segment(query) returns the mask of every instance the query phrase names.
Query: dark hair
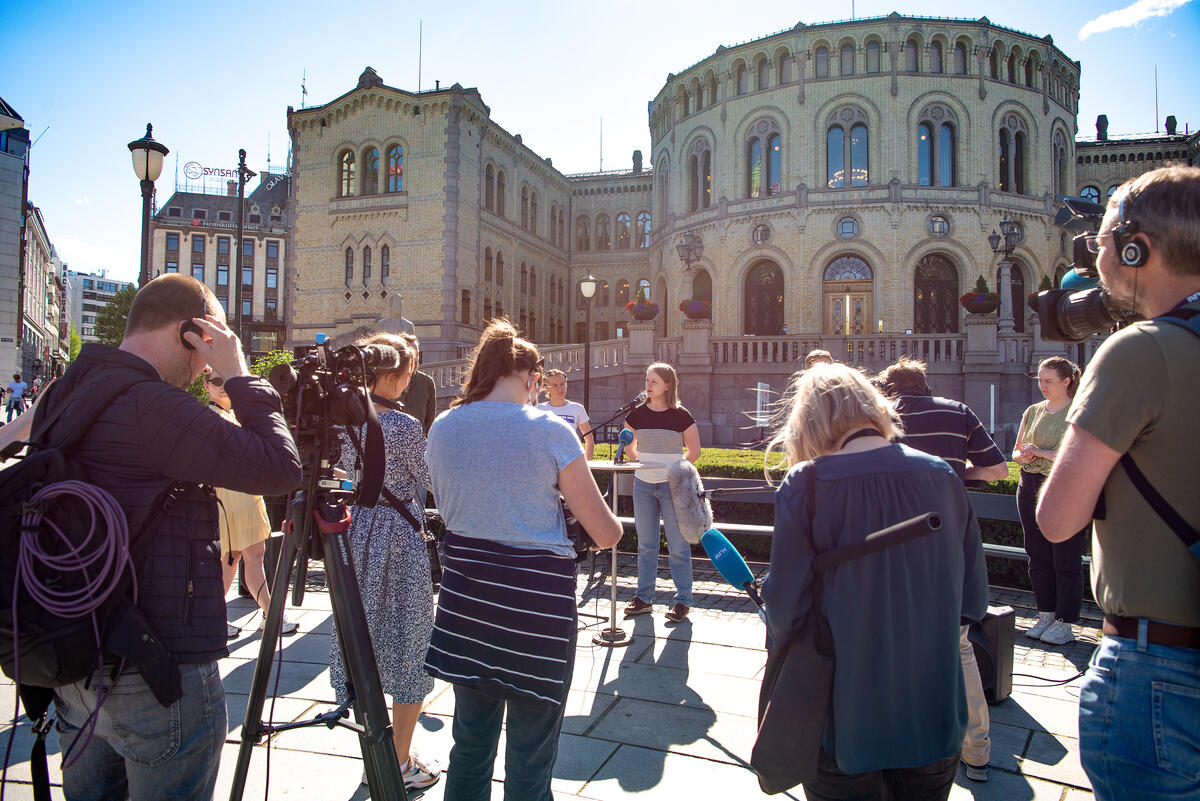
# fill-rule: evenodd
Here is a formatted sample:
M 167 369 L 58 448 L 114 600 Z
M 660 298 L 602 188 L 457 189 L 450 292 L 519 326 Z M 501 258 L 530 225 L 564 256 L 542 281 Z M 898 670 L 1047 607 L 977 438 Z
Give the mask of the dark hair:
M 492 321 L 484 330 L 477 345 L 469 359 L 467 380 L 459 394 L 451 403 L 451 408 L 481 400 L 491 393 L 497 381 L 513 373 L 533 370 L 540 357 L 536 345 L 518 336 L 516 328 L 508 318 L 500 318 Z
M 895 397 L 905 392 L 915 392 L 921 394 L 929 394 L 926 373 L 927 366 L 924 362 L 902 355 L 896 363 L 886 368 L 876 377 L 877 385 L 888 397 Z
M 1081 372 L 1077 365 L 1064 357 L 1056 356 L 1043 360 L 1039 365 L 1039 370 L 1043 368 L 1053 369 L 1062 379 L 1068 379 L 1068 395 L 1073 398 L 1079 386 Z
M 150 281 L 137 291 L 130 308 L 124 335 L 156 330 L 164 326 L 185 321 L 211 313 L 215 306 L 215 299 L 207 288 L 195 278 L 177 273 L 161 275 Z
M 386 345 L 396 349 L 400 357 L 398 367 L 391 369 L 376 369 L 376 379 L 387 376 L 399 376 L 415 370 L 417 356 L 416 351 L 402 334 L 380 332 L 361 338 L 354 343 L 359 346 L 364 346 L 374 344 Z

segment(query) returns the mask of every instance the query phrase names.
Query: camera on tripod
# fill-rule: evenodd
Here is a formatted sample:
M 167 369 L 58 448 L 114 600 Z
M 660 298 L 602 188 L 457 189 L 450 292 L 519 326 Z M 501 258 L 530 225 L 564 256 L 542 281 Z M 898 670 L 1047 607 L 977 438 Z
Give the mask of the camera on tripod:
M 1073 286 L 1042 291 L 1036 295 L 1036 304 L 1042 330 L 1042 338 L 1050 341 L 1081 342 L 1096 333 L 1110 333 L 1114 328 L 1142 319 L 1137 314 L 1119 307 L 1105 288 L 1100 286 L 1096 255 L 1088 247 L 1088 238 L 1095 236 L 1100 226 L 1105 210 L 1103 205 L 1076 198 L 1066 198 L 1054 222 L 1065 230 L 1077 232 L 1073 239 L 1072 250 Z

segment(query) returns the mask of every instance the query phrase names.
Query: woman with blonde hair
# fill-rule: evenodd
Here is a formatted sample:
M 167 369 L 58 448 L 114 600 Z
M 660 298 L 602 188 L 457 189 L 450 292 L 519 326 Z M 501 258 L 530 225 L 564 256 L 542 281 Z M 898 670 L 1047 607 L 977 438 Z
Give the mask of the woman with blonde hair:
M 671 608 L 666 614 L 667 620 L 678 623 L 687 616 L 693 603 L 691 550 L 678 527 L 666 467 L 684 458 L 693 463 L 700 457 L 701 449 L 698 427 L 691 414 L 679 402 L 677 373 L 671 365 L 657 361 L 647 368 L 645 382 L 646 401 L 627 416 L 625 424 L 635 435 L 627 451 L 631 459 L 643 462 L 647 466 L 635 471 L 633 494 L 635 524 L 638 538 L 638 582 L 634 597 L 624 610 L 625 617 L 652 612 L 661 540 L 660 523 L 668 546 L 668 565 L 676 590 Z
M 947 798 L 954 779 L 968 715 L 959 655 L 959 620 L 979 620 L 986 609 L 986 575 L 979 530 L 960 480 L 946 462 L 895 442 L 903 433 L 898 420 L 879 391 L 859 372 L 838 364 L 814 366 L 799 377 L 772 447 L 783 446 L 791 467 L 777 492 L 770 569 L 763 592 L 766 610 L 768 651 L 785 647 L 817 611 L 823 613 L 832 631 L 836 663 L 829 717 L 825 723 L 818 779 L 803 785 L 809 801 L 837 798 Z M 843 564 L 822 575 L 819 611 L 812 608 L 814 554 L 863 541 L 868 534 L 930 511 L 943 520 L 940 532 Z
M 507 716 L 504 797 L 526 801 L 549 801 L 566 696 L 573 673 L 577 623 L 574 548 L 567 535 L 560 494 L 597 546 L 610 547 L 620 539 L 621 526 L 606 505 L 588 469 L 580 440 L 570 425 L 553 413 L 535 408 L 544 364 L 534 344 L 520 337 L 508 319 L 489 323 L 472 355 L 468 380 L 448 411 L 438 417 L 430 430 L 427 455 L 439 509 L 446 523 L 444 572 L 433 636 L 426 659 L 427 671 L 453 685 L 455 702 L 451 753 L 444 798 L 448 801 L 489 799 L 498 738 Z
M 434 687 L 422 664 L 429 642 L 433 616 L 432 583 L 427 550 L 420 527 L 423 511 L 413 496 L 431 483 L 424 456 L 425 439 L 420 422 L 399 410 L 397 401 L 410 381 L 416 362 L 416 353 L 400 335 L 379 332 L 358 341 L 358 345 L 384 344 L 396 349 L 400 358 L 396 368 L 377 370 L 369 386 L 382 431 L 385 448 L 384 492 L 375 508 L 354 507 L 348 539 L 383 691 L 392 697 L 393 736 L 406 790 L 429 787 L 440 779 L 440 768 L 433 762 L 425 762 L 411 752 L 411 743 L 424 699 Z M 330 681 L 341 704 L 347 696 L 347 679 L 336 626 L 330 644 Z M 350 435 L 343 434 L 340 467 L 354 474 L 361 462 Z M 354 435 L 359 444 L 365 443 L 365 423 Z

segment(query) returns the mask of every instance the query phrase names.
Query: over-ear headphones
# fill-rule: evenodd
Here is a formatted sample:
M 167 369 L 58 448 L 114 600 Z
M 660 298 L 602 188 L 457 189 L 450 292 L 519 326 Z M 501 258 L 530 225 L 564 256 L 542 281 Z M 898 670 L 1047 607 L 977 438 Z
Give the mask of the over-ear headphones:
M 186 339 L 185 334 L 189 333 L 193 333 L 203 338 L 203 329 L 190 318 L 181 324 L 179 334 L 179 338 L 182 345 L 189 350 L 194 350 L 195 346 Z M 201 310 L 198 316 L 204 318 L 207 314 L 207 304 L 206 295 L 202 284 L 200 290 Z
M 1139 223 L 1130 219 L 1127 212 L 1132 200 L 1131 196 L 1127 195 L 1120 202 L 1118 206 L 1118 216 L 1121 220 L 1111 231 L 1120 262 L 1124 265 L 1133 268 L 1140 268 L 1147 263 L 1149 256 L 1148 248 L 1135 237 L 1142 233 Z

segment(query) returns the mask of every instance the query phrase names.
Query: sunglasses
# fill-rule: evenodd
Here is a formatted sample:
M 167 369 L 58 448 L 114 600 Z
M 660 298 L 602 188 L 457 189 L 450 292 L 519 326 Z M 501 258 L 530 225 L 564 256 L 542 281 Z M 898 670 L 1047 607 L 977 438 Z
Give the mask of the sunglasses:
M 218 377 L 210 374 L 206 375 L 204 380 L 206 384 L 213 386 L 219 387 L 223 386 L 224 379 L 219 376 Z

